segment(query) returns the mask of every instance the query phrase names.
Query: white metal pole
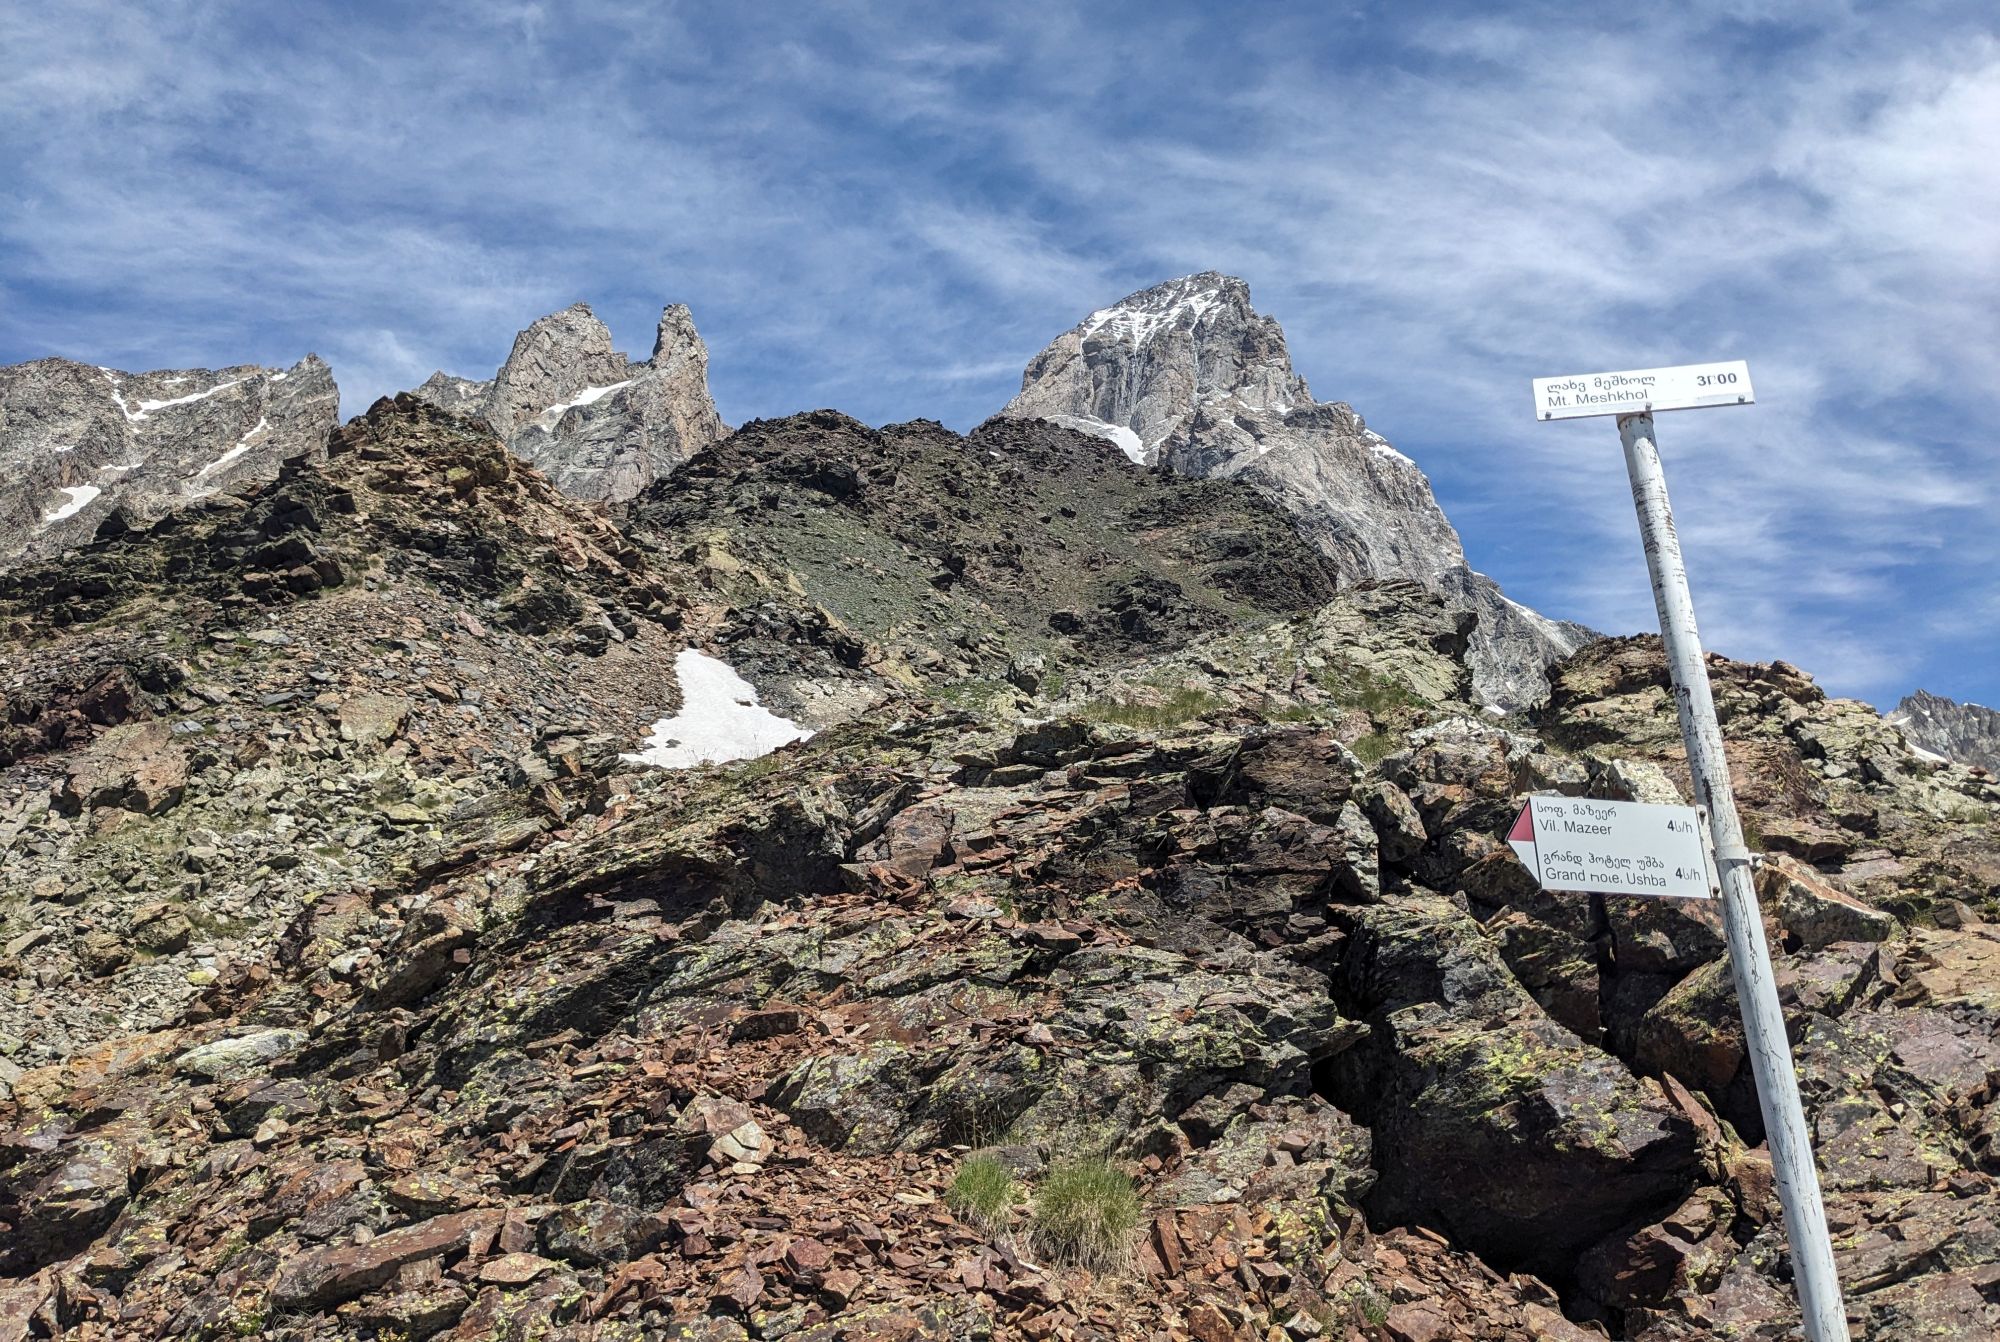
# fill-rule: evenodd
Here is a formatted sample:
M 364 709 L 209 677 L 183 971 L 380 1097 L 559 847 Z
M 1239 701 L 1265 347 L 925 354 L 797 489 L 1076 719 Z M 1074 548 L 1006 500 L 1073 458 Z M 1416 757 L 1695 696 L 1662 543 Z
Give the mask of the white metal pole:
M 1808 1342 L 1846 1342 L 1849 1337 L 1814 1159 L 1754 887 L 1751 857 L 1744 842 L 1686 576 L 1649 413 L 1619 416 L 1618 422 L 1698 804 L 1706 808 L 1721 878 L 1723 918 L 1751 1063 L 1791 1250 L 1794 1278 Z

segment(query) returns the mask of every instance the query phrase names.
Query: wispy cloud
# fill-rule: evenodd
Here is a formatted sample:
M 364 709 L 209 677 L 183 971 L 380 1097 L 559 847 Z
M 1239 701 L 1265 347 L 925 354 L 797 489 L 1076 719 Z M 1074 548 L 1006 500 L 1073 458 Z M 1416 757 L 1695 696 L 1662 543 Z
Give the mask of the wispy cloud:
M 1662 417 L 1661 431 L 1708 634 L 1724 651 L 1805 663 L 1838 689 L 1892 697 L 1911 684 L 2000 701 L 2000 547 L 1987 524 L 2000 480 L 1983 432 L 2000 398 L 2000 44 L 1985 6 L 1943 0 L 1907 5 L 1697 3 L 1624 12 L 1564 3 L 1229 10 L 1187 3 L 937 8 L 904 3 L 754 6 L 755 12 L 609 3 L 376 6 L 76 2 L 0 10 L 0 114 L 10 131 L 0 183 L 0 360 L 59 353 L 132 367 L 289 361 L 314 348 L 335 364 L 350 412 L 438 367 L 483 376 L 527 319 L 583 297 L 641 352 L 662 302 L 689 301 L 711 345 L 717 397 L 732 420 L 829 403 L 878 421 L 930 414 L 964 426 L 1001 405 L 1030 354 L 1088 310 L 1165 276 L 1213 266 L 1246 275 L 1320 395 L 1349 400 L 1428 469 L 1478 563 L 1532 605 L 1617 630 L 1652 618 L 1610 424 L 1533 424 L 1525 386 L 1538 373 L 1746 356 L 1760 387 L 1757 409 Z

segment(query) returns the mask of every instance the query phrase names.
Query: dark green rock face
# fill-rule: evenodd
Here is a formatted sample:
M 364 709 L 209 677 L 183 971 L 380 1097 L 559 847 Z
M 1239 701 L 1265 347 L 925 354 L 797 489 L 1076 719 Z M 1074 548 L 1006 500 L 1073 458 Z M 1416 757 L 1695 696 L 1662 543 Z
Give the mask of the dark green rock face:
M 62 563 L 0 570 L 0 1333 L 128 1337 L 1115 1338 L 1782 1338 L 1795 1326 L 1778 1217 L 1712 910 L 1537 890 L 1499 839 L 1529 791 L 1659 798 L 1686 784 L 1656 643 L 1612 639 L 1570 657 L 1532 721 L 1473 709 L 1472 617 L 1414 582 L 1351 585 L 1250 488 L 1134 468 L 1106 442 L 1037 422 L 997 421 L 964 438 L 923 422 L 874 430 L 827 411 L 746 426 L 616 510 L 566 498 L 479 425 L 405 396 L 338 430 L 326 453 L 194 510 L 114 531 Z M 1828 700 L 1794 667 L 1715 665 L 1744 810 L 1767 855 L 1760 888 L 1857 1328 L 1874 1337 L 1992 1337 L 2000 1060 L 1994 785 L 1918 755 L 1866 707 Z M 812 738 L 757 758 L 664 771 L 628 759 L 653 723 L 689 710 L 674 661 L 689 646 L 725 662 Z M 1071 1262 L 1034 1218 L 1055 1173 L 1083 1168 L 1141 1206 L 1111 1261 Z M 954 1188 L 974 1152 L 994 1161 L 985 1205 Z

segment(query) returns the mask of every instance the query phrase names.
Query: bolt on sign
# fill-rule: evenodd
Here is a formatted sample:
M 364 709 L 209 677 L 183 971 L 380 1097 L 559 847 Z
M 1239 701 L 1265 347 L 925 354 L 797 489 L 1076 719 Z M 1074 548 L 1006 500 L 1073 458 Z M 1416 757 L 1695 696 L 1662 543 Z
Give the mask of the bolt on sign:
M 1545 890 L 1695 899 L 1710 899 L 1718 888 L 1705 841 L 1706 827 L 1696 807 L 1605 801 L 1555 796 L 1530 796 L 1507 836 L 1508 844 Z

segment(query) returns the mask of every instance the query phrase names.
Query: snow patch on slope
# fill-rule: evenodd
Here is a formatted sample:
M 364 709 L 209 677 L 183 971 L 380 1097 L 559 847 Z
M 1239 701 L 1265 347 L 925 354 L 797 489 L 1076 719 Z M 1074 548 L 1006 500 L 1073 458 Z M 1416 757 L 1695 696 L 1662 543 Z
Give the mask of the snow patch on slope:
M 1065 427 L 1113 442 L 1134 464 L 1143 465 L 1147 463 L 1146 447 L 1137 433 L 1128 427 L 1111 423 L 1089 416 L 1060 415 L 1052 417 L 1052 421 Z
M 258 438 L 271 432 L 267 418 L 260 417 L 258 423 L 241 437 L 236 444 L 226 451 L 218 458 L 204 466 L 193 478 L 197 481 L 202 480 L 223 469 L 247 452 Z
M 69 496 L 68 501 L 45 514 L 44 524 L 51 524 L 73 516 L 100 496 L 102 492 L 99 487 L 91 485 L 61 487 L 61 492 Z
M 126 409 L 127 419 L 137 423 L 147 418 L 155 411 L 181 405 L 195 403 L 213 396 L 239 384 L 242 379 L 233 379 L 204 391 L 168 400 L 140 400 L 137 413 Z M 124 405 L 121 398 L 121 410 Z
M 624 760 L 666 768 L 687 768 L 695 765 L 761 757 L 785 745 L 810 738 L 815 733 L 760 706 L 756 689 L 720 660 L 691 648 L 679 652 L 675 666 L 683 701 L 679 713 L 656 722 L 641 751 L 623 755 Z
M 588 405 L 631 384 L 634 379 L 627 379 L 607 386 L 588 388 L 572 400 L 547 407 L 535 416 L 534 423 L 545 429 L 553 429 L 567 411 L 573 408 Z
M 1381 458 L 1412 466 L 1416 465 L 1413 460 L 1390 445 L 1387 440 L 1371 430 L 1363 430 L 1362 437 L 1372 453 Z

